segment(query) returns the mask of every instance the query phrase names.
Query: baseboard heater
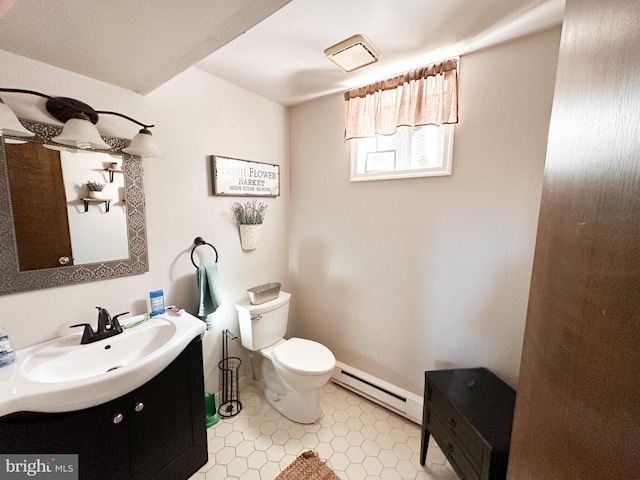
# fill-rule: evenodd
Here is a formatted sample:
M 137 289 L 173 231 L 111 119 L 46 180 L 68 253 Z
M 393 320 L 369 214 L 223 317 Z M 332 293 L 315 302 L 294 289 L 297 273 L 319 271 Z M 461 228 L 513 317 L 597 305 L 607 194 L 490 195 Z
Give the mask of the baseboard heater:
M 422 407 L 423 401 L 421 397 L 382 380 L 340 362 L 336 362 L 336 367 L 332 376 L 331 381 L 357 394 L 394 412 L 418 424 L 422 423 Z

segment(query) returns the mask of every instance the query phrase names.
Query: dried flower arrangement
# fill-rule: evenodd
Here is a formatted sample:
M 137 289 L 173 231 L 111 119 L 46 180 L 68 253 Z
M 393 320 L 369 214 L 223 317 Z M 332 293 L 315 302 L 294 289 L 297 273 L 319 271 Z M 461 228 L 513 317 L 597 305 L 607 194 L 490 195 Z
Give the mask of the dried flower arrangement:
M 244 204 L 237 202 L 233 203 L 232 209 L 239 224 L 244 225 L 249 225 L 262 224 L 267 210 L 267 205 L 254 199 L 253 201 L 249 201 Z
M 105 185 L 103 184 L 92 181 L 87 181 L 85 184 L 89 190 L 90 191 L 98 191 L 98 192 L 102 191 Z

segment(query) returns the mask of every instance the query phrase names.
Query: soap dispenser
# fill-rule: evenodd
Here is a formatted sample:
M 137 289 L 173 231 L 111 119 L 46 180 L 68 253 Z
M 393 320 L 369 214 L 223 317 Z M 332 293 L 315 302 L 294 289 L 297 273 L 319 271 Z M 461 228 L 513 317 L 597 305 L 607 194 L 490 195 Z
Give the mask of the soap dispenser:
M 11 364 L 15 362 L 16 358 L 15 353 L 12 349 L 11 346 L 6 328 L 0 325 L 0 368 Z

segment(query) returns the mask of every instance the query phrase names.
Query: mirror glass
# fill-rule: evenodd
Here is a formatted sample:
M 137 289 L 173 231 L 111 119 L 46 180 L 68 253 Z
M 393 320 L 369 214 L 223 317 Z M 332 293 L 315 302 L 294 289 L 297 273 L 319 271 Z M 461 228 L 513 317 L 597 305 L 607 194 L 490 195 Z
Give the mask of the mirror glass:
M 45 123 L 21 120 L 25 127 L 37 134 L 22 144 L 13 144 L 16 139 L 9 137 L 0 140 L 0 243 L 2 250 L 0 260 L 0 294 L 5 294 L 95 280 L 120 277 L 148 271 L 144 211 L 143 174 L 141 158 L 121 153 L 131 140 L 102 136 L 112 149 L 106 152 L 76 150 L 56 144 L 50 140 L 61 132 L 62 127 Z

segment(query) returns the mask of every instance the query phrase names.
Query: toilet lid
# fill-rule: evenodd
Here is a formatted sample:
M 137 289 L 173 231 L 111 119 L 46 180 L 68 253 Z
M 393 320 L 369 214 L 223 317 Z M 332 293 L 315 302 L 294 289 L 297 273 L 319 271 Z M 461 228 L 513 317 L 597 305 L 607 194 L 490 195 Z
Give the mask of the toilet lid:
M 332 352 L 325 346 L 317 342 L 311 340 L 296 338 L 291 338 L 274 349 L 273 354 L 273 358 L 281 367 L 293 372 L 305 375 L 320 375 L 328 373 L 334 369 L 336 361 Z

